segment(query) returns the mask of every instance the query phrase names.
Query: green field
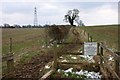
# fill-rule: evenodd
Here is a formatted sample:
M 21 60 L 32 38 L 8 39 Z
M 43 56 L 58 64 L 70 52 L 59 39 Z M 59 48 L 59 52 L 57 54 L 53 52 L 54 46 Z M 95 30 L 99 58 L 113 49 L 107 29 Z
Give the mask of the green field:
M 21 64 L 23 64 L 31 60 L 31 58 L 37 55 L 40 55 L 44 53 L 50 49 L 46 48 L 41 47 L 44 45 L 45 47 L 46 42 L 50 40 L 50 38 L 45 38 L 47 37 L 45 31 L 45 29 L 43 28 L 15 28 L 11 29 L 9 28 L 5 28 L 7 29 L 2 29 L 2 55 L 4 55 L 8 54 L 10 50 L 9 49 L 9 39 L 12 38 L 12 42 L 13 42 L 12 46 L 13 48 L 12 50 L 14 54 L 14 57 L 15 65 L 18 61 Z M 101 42 L 105 42 L 108 47 L 114 50 L 114 51 L 118 49 L 118 26 L 114 25 L 110 26 L 106 26 L 107 25 L 103 26 L 92 26 L 80 27 L 76 27 L 75 29 L 80 32 L 81 29 L 84 30 L 92 36 L 94 41 Z M 71 29 L 67 37 L 66 41 L 70 42 L 73 41 L 74 37 L 76 37 L 72 34 L 72 30 Z M 7 63 L 3 62 L 3 69 L 6 69 L 6 64 Z
M 10 43 L 9 39 L 12 38 L 13 45 L 12 43 L 13 50 L 12 48 L 14 55 L 14 57 L 16 61 L 19 60 L 23 55 L 25 58 L 26 59 L 31 59 L 29 58 L 37 54 L 40 54 L 40 52 L 42 49 L 41 50 L 42 45 L 46 44 L 45 43 L 45 39 L 46 39 L 45 35 L 44 30 L 43 28 L 37 29 L 31 29 L 25 28 L 27 29 L 19 28 L 12 29 L 8 28 L 10 29 L 2 29 L 2 54 L 4 55 L 9 53 L 9 41 Z
M 12 51 L 14 54 L 14 60 L 15 64 L 14 65 L 27 63 L 27 62 L 31 60 L 31 58 L 38 55 L 42 55 L 46 50 L 46 49 L 41 47 L 44 45 L 45 45 L 46 40 L 45 31 L 44 33 L 44 28 L 33 29 L 32 27 L 32 29 L 28 28 L 12 28 L 14 29 L 9 28 L 5 28 L 5 30 L 3 27 L 2 32 L 2 54 L 3 56 L 9 54 L 10 38 L 12 38 Z M 6 73 L 6 62 L 3 62 L 2 65 L 2 69 L 3 73 Z
M 82 27 L 79 29 L 83 29 L 92 36 L 93 40 L 99 42 L 104 42 L 107 46 L 115 51 L 118 50 L 118 25 L 102 25 L 100 26 L 90 26 Z
M 22 55 L 27 56 L 36 55 L 34 54 L 39 54 L 39 53 L 42 49 L 42 45 L 44 45 L 46 40 L 46 36 L 44 30 L 44 28 L 33 29 L 27 28 L 23 29 L 25 28 L 17 28 L 13 29 L 7 28 L 9 29 L 2 29 L 2 54 L 4 55 L 9 53 L 9 38 L 12 38 L 13 42 L 13 51 L 15 55 L 15 60 L 20 59 L 20 58 Z M 94 41 L 96 41 L 101 42 L 101 41 L 106 43 L 108 47 L 112 48 L 113 50 L 117 50 L 118 46 L 118 26 L 114 25 L 110 26 L 106 26 L 106 25 L 104 26 L 92 26 L 76 28 L 78 31 L 82 29 L 83 29 L 93 37 Z M 70 33 L 68 36 L 73 36 L 71 32 Z M 71 37 L 69 37 L 67 41 L 71 39 L 73 38 Z

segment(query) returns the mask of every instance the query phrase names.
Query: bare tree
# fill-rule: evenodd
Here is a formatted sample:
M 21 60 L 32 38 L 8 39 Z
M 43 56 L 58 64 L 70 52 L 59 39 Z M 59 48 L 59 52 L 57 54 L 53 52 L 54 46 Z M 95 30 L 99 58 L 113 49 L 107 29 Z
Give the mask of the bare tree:
M 75 23 L 73 22 L 79 20 L 79 16 L 78 13 L 79 15 L 79 10 L 78 9 L 74 9 L 72 10 L 68 10 L 67 14 L 63 17 L 66 19 L 64 19 L 65 21 L 70 23 L 72 25 Z

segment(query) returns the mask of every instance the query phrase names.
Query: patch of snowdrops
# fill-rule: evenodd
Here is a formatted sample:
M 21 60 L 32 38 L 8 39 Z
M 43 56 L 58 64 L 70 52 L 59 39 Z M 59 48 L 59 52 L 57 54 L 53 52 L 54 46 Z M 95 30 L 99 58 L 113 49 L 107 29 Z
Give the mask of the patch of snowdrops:
M 64 70 L 58 69 L 57 72 L 63 74 L 61 75 L 65 78 L 78 78 L 87 80 L 91 79 L 95 79 L 100 80 L 101 78 L 101 76 L 99 72 L 95 72 L 91 71 L 93 72 L 88 72 L 87 70 L 73 71 L 73 68 L 68 68 L 70 69 Z

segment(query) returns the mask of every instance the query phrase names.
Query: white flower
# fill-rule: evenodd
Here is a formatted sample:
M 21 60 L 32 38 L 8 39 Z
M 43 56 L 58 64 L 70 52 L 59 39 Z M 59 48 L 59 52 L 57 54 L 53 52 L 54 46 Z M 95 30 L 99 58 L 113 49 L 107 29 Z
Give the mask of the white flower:
M 44 45 L 41 47 L 44 48 L 46 46 Z
M 67 62 L 67 60 L 63 60 L 60 62 Z
M 83 75 L 83 71 L 82 70 L 78 72 L 75 73 L 79 75 Z
M 52 46 L 53 46 L 53 43 L 49 44 Z
M 50 46 L 46 46 L 49 48 L 50 48 Z
M 56 46 L 59 47 L 59 45 Z
M 65 76 L 68 76 L 67 72 L 66 74 L 65 72 Z
M 61 59 L 64 57 L 60 56 Z
M 46 64 L 45 68 L 48 69 L 51 67 L 47 65 Z
M 70 57 L 73 59 L 78 59 L 75 57 Z
M 62 70 L 59 69 L 56 71 L 60 72 Z
M 85 71 L 83 72 L 85 76 L 86 75 L 88 74 L 88 71 Z
M 113 59 L 113 57 L 109 57 L 109 59 L 107 60 L 112 61 Z
M 80 72 L 82 74 L 84 74 L 82 69 Z
M 84 55 L 80 55 L 80 57 L 86 58 L 86 56 Z
M 72 72 L 73 68 L 68 68 L 70 69 L 63 71 L 66 72 Z
M 68 73 L 67 72 L 71 72 L 73 74 L 83 75 L 87 77 L 89 80 L 89 78 L 93 79 L 97 79 L 100 80 L 100 79 L 102 75 L 100 75 L 99 71 L 98 73 L 94 72 L 89 72 L 86 70 L 83 71 L 83 70 L 78 71 L 74 72 L 73 73 L 73 68 L 70 68 L 66 70 L 61 70 L 62 71 L 64 71 L 65 72 L 65 76 L 68 76 Z M 58 69 L 58 73 L 59 71 L 60 73 L 60 69 Z

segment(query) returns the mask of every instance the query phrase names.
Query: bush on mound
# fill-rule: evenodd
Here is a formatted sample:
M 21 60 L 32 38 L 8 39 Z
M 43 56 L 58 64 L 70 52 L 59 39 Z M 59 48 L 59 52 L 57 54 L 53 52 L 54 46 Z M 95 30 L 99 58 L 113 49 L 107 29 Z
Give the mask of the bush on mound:
M 60 42 L 61 41 L 67 36 L 71 27 L 69 26 L 62 25 L 56 26 L 58 25 L 54 25 L 50 26 L 45 29 L 47 34 L 48 36 L 49 34 L 49 37 L 56 41 Z

